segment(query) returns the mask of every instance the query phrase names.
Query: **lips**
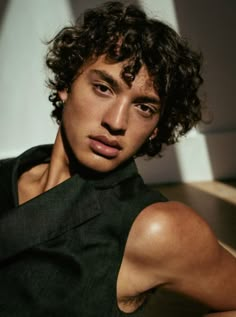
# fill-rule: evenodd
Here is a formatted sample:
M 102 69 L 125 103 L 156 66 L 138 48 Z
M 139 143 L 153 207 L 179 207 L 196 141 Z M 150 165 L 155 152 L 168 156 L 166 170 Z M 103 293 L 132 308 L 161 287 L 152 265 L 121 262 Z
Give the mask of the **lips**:
M 97 154 L 107 158 L 112 158 L 116 157 L 119 153 L 119 151 L 122 149 L 119 143 L 115 140 L 110 139 L 104 135 L 99 135 L 95 136 L 91 136 L 89 137 L 90 141 L 90 147 L 94 153 L 95 152 Z

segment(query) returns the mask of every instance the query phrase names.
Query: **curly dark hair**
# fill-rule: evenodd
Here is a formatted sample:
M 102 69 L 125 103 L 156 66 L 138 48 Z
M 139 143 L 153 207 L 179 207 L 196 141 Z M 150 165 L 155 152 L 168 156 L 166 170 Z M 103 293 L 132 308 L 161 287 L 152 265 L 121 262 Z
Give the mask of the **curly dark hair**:
M 143 64 L 146 66 L 149 74 L 153 81 L 155 89 L 158 93 L 161 103 L 161 112 L 158 124 L 158 136 L 150 142 L 146 142 L 140 149 L 136 156 L 146 155 L 153 156 L 160 153 L 162 148 L 163 144 L 169 145 L 175 143 L 179 137 L 185 134 L 201 120 L 201 103 L 198 94 L 199 87 L 203 81 L 200 73 L 201 63 L 201 55 L 190 48 L 186 40 L 180 37 L 171 27 L 156 19 L 149 18 L 139 7 L 110 1 L 96 8 L 85 11 L 84 15 L 78 19 L 74 25 L 62 29 L 49 43 L 49 48 L 46 58 L 46 63 L 54 77 L 48 80 L 48 86 L 52 89 L 49 99 L 55 107 L 51 114 L 60 123 L 62 116 L 62 103 L 57 92 L 65 89 L 69 90 L 81 67 L 89 60 L 105 54 L 108 59 L 115 62 L 126 61 L 123 71 L 123 77 L 125 81 L 133 80 Z

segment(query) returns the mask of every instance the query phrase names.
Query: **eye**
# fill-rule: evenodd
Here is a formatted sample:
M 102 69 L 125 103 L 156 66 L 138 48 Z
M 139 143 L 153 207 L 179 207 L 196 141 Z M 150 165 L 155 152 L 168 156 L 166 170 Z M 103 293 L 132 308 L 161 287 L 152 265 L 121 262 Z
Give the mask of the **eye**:
M 152 107 L 149 105 L 143 104 L 139 104 L 136 106 L 139 111 L 141 114 L 142 115 L 145 117 L 150 117 L 154 115 L 154 114 L 158 112 L 158 110 L 153 107 Z
M 107 86 L 103 84 L 98 83 L 94 83 L 93 86 L 94 89 L 96 93 L 100 94 L 101 95 L 108 95 L 112 93 L 110 88 Z

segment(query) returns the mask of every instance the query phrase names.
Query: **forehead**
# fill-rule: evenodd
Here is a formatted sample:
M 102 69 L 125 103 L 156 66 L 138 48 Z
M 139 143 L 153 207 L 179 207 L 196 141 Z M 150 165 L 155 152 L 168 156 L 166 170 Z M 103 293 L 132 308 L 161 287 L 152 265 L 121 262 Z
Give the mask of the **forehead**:
M 99 70 L 105 72 L 115 79 L 120 85 L 124 85 L 131 88 L 137 87 L 143 91 L 144 92 L 152 92 L 156 94 L 154 87 L 153 81 L 149 74 L 145 65 L 142 65 L 142 66 L 139 71 L 130 85 L 127 84 L 122 75 L 124 71 L 124 67 L 128 65 L 128 60 L 120 62 L 115 62 L 108 60 L 107 60 L 105 55 L 101 55 L 103 56 L 99 56 L 96 60 L 91 61 L 83 67 L 82 73 L 89 73 L 95 70 Z

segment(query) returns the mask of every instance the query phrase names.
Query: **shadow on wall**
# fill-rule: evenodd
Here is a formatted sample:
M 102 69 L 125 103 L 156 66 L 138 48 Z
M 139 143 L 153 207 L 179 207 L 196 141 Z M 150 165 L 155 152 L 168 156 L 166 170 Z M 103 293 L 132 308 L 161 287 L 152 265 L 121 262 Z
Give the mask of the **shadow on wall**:
M 203 52 L 204 62 L 204 79 L 206 79 L 205 86 L 207 93 L 207 106 L 213 110 L 213 122 L 209 125 L 205 125 L 201 127 L 201 132 L 213 132 L 221 130 L 229 131 L 236 128 L 236 118 L 234 114 L 234 106 L 236 94 L 235 89 L 235 78 L 236 66 L 235 62 L 236 50 L 235 32 L 236 24 L 235 16 L 236 8 L 236 2 L 232 0 L 225 2 L 218 2 L 216 6 L 209 0 L 197 2 L 197 1 L 174 0 L 179 29 L 180 33 L 184 36 L 191 39 L 193 46 Z
M 207 107 L 212 111 L 213 119 L 211 124 L 207 125 L 201 125 L 200 131 L 205 134 L 206 142 L 208 147 L 209 159 L 212 167 L 213 177 L 219 179 L 236 177 L 236 167 L 234 146 L 236 139 L 236 127 L 235 104 L 236 95 L 235 84 L 235 80 L 236 66 L 235 62 L 236 50 L 235 32 L 236 26 L 235 14 L 236 10 L 236 2 L 232 0 L 215 4 L 209 0 L 197 2 L 197 1 L 174 0 L 176 14 L 178 20 L 179 30 L 182 35 L 190 38 L 195 48 L 200 49 L 204 57 L 204 68 L 205 90 L 207 93 Z
M 236 163 L 235 156 L 236 130 L 226 133 L 216 134 L 212 134 L 206 135 L 206 144 L 208 148 L 208 152 L 211 163 L 211 168 L 213 172 L 214 178 L 220 180 L 225 180 L 236 179 Z
M 9 4 L 9 0 L 0 0 L 0 27 L 1 29 L 2 21 L 3 19 L 6 11 Z

